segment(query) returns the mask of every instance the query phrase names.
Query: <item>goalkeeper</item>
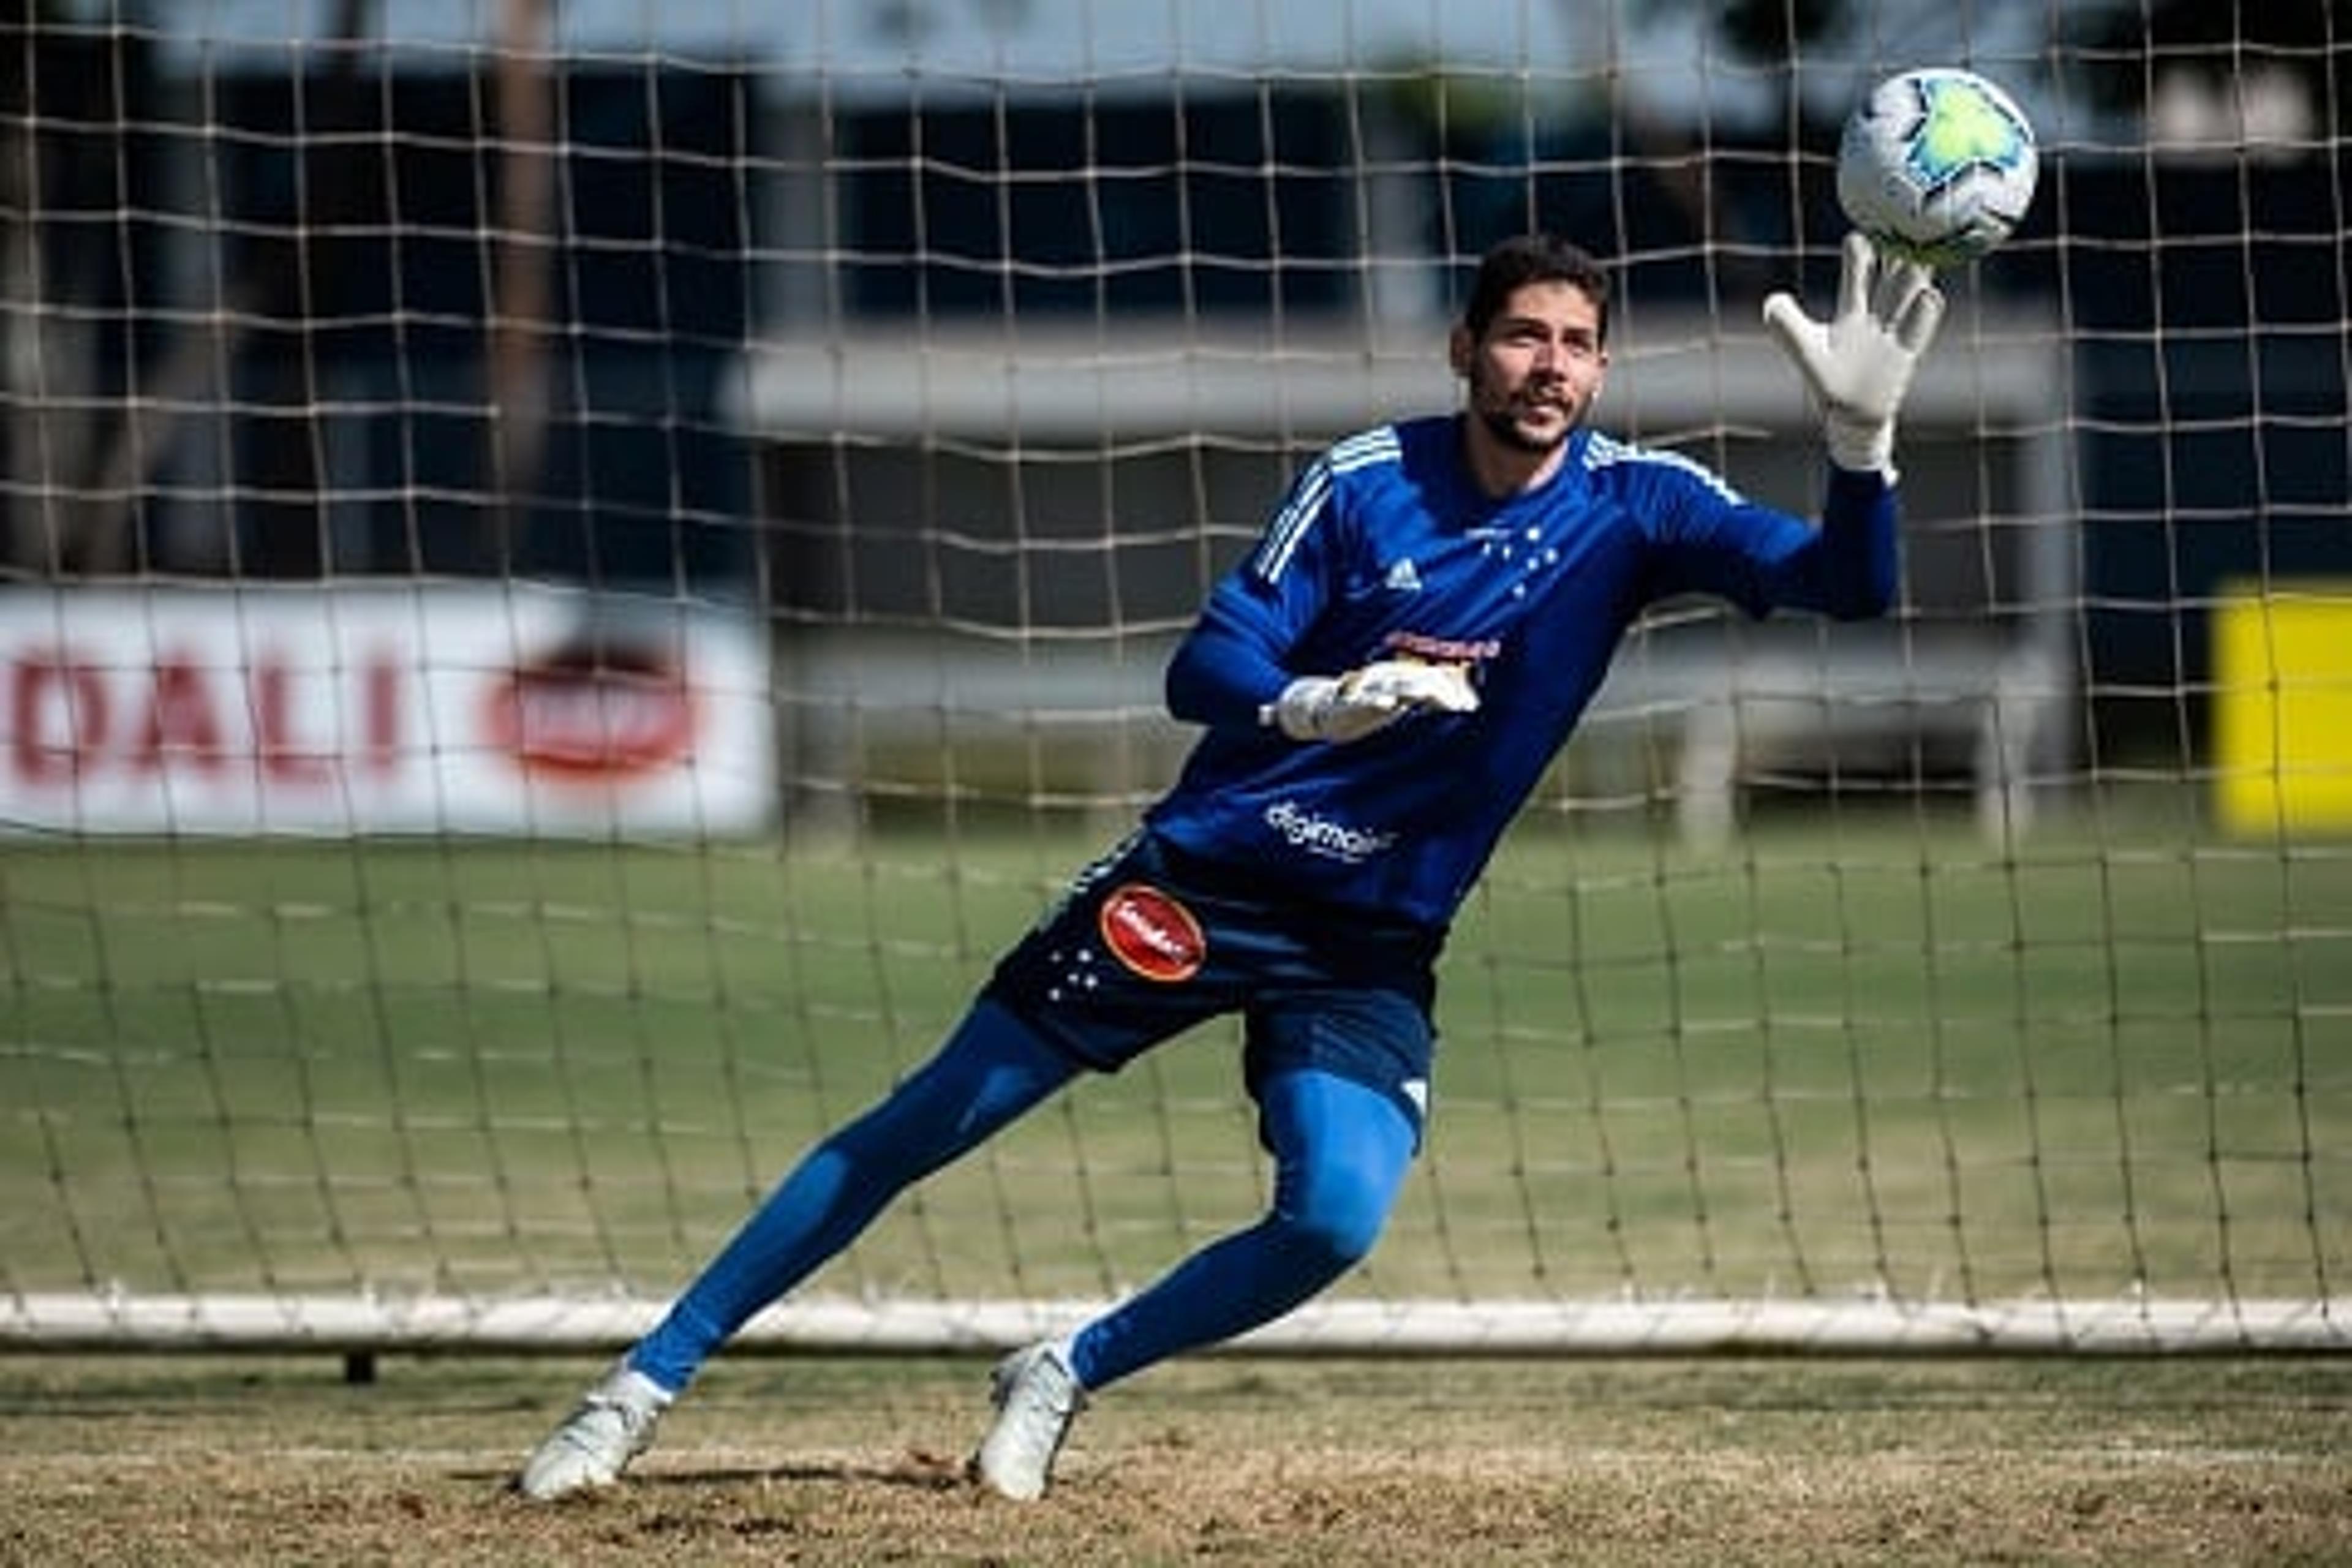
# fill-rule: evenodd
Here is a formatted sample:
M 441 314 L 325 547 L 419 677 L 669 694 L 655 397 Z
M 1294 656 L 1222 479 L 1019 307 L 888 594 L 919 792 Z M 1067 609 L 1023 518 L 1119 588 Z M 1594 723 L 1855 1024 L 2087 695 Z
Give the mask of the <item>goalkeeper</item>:
M 1504 242 L 1484 258 L 1448 349 L 1465 389 L 1461 410 L 1385 426 L 1336 443 L 1302 471 L 1252 552 L 1216 585 L 1165 677 L 1171 711 L 1204 730 L 1171 792 L 1011 950 L 937 1054 L 863 1115 L 816 1143 L 676 1302 L 529 1458 L 516 1485 L 540 1500 L 609 1484 L 649 1442 L 657 1418 L 732 1333 L 850 1243 L 906 1186 L 948 1164 L 1086 1071 L 1112 1071 L 1205 1018 L 1236 1012 L 1245 1020 L 1243 1073 L 1275 1171 L 1269 1212 L 1066 1336 L 1014 1352 L 992 1373 L 993 1421 L 971 1462 L 979 1484 L 1014 1500 L 1040 1497 L 1071 1423 L 1090 1394 L 1178 1353 L 1228 1339 L 1284 1315 L 1332 1283 L 1372 1247 L 1423 1135 L 1433 1051 L 1433 970 L 1451 917 L 1602 679 L 1621 635 L 1644 607 L 1670 595 L 1707 593 L 1758 616 L 1783 606 L 1846 618 L 1882 614 L 1896 584 L 1894 424 L 1944 306 L 1928 273 L 1848 237 L 1835 310 L 1816 321 L 1784 293 L 1767 300 L 1764 320 L 1824 413 L 1830 469 L 1819 524 L 1751 502 L 1691 460 L 1620 442 L 1587 426 L 1609 365 L 1607 274 L 1579 248 L 1540 235 Z

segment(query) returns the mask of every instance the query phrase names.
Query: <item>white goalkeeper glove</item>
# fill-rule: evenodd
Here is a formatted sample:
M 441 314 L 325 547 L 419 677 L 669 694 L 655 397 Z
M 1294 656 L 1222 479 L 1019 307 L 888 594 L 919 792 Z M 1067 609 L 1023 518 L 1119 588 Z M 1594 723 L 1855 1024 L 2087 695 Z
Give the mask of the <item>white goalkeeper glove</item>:
M 1265 716 L 1292 740 L 1342 743 L 1360 740 L 1387 727 L 1410 712 L 1426 709 L 1462 714 L 1478 708 L 1477 695 L 1461 668 L 1407 660 L 1382 660 L 1336 678 L 1314 676 L 1296 678 L 1266 709 Z
M 1763 307 L 1766 327 L 1805 379 L 1823 409 L 1826 442 L 1832 462 L 1850 471 L 1883 471 L 1891 479 L 1895 420 L 1917 362 L 1933 341 L 1946 305 L 1927 267 L 1885 256 L 1864 235 L 1850 232 L 1844 242 L 1836 312 L 1827 322 L 1814 321 L 1785 290 L 1769 295 Z

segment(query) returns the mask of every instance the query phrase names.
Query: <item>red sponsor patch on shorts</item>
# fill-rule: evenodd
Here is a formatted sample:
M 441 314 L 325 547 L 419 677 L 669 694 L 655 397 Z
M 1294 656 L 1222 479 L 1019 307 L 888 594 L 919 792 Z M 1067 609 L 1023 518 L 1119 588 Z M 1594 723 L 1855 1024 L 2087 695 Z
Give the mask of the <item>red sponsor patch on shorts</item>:
M 1199 972 L 1204 961 L 1207 942 L 1198 921 L 1181 902 L 1157 888 L 1138 882 L 1120 886 L 1106 896 L 1098 913 L 1098 931 L 1108 949 L 1127 968 L 1147 979 L 1166 984 L 1185 981 Z

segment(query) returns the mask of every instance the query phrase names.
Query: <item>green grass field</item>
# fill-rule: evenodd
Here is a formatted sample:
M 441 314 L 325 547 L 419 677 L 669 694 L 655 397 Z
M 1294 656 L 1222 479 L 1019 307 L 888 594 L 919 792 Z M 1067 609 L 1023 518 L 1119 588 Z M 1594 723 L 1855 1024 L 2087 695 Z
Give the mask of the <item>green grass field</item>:
M 1516 837 L 1460 924 L 1446 966 L 1441 1068 L 1430 1157 L 1357 1293 L 1395 1296 L 1837 1293 L 2314 1296 L 2342 1269 L 2352 1184 L 2352 853 L 2060 827 L 1998 857 L 1960 827 L 1897 820 L 1765 828 L 1724 857 L 1536 825 Z M 0 1104 L 6 1107 L 0 1268 L 13 1291 L 118 1282 L 133 1290 L 668 1289 L 812 1138 L 929 1049 L 997 953 L 1103 839 L 1045 830 L 886 834 L 852 847 L 283 844 L 13 846 L 0 856 Z M 1255 1212 L 1262 1178 L 1228 1030 L 1207 1031 L 1063 1100 L 893 1214 L 826 1278 L 827 1288 L 879 1294 L 1090 1296 L 1116 1288 Z
M 990 1503 L 958 1479 L 982 1415 L 980 1359 L 722 1357 L 625 1487 L 560 1510 L 523 1509 L 499 1487 L 596 1363 L 387 1355 L 373 1384 L 345 1384 L 331 1357 L 0 1354 L 0 1563 L 2333 1563 L 2352 1555 L 2352 1357 L 1188 1360 L 1108 1393 L 1081 1424 L 1052 1498 L 1026 1511 Z M 1341 1293 L 1371 1296 L 2070 1295 L 2294 1296 L 2339 1291 L 2352 1199 L 2352 854 L 2066 830 L 2000 858 L 1958 828 L 1769 826 L 1724 858 L 1543 826 L 1518 835 L 1464 919 L 1446 966 L 1440 1098 L 1429 1156 L 1373 1263 Z M 15 846 L 0 853 L 1 1287 L 7 1290 L 415 1290 L 667 1294 L 804 1143 L 929 1049 L 996 954 L 1101 839 L 1060 832 L 911 834 L 811 849 L 398 845 Z M 1227 1031 L 1208 1031 L 1063 1099 L 894 1211 L 816 1287 L 885 1295 L 1089 1296 L 1119 1287 L 1255 1210 L 1262 1179 Z

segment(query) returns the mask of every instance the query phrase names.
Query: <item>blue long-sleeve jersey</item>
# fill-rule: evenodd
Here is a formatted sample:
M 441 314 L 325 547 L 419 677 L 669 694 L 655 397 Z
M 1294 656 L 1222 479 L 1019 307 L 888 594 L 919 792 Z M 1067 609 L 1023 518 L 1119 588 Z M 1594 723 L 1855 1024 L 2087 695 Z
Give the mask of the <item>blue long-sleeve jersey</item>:
M 1783 606 L 1853 619 L 1883 613 L 1895 590 L 1895 494 L 1881 475 L 1832 469 L 1820 525 L 1749 501 L 1690 459 L 1579 430 L 1551 479 L 1533 489 L 1496 500 L 1478 489 L 1465 462 L 1458 415 L 1377 427 L 1337 443 L 1302 471 L 1253 552 L 1217 584 L 1167 671 L 1167 702 L 1176 718 L 1207 726 L 1172 789 L 1146 814 L 1149 826 L 1185 853 L 1254 873 L 1300 896 L 1438 928 L 1447 925 L 1507 826 L 1601 685 L 1622 635 L 1647 605 L 1682 594 L 1712 594 L 1757 616 Z M 1380 658 L 1413 658 L 1464 667 L 1482 698 L 1474 713 L 1415 712 L 1370 737 L 1345 745 L 1296 742 L 1262 720 L 1263 710 L 1296 676 L 1338 674 Z

